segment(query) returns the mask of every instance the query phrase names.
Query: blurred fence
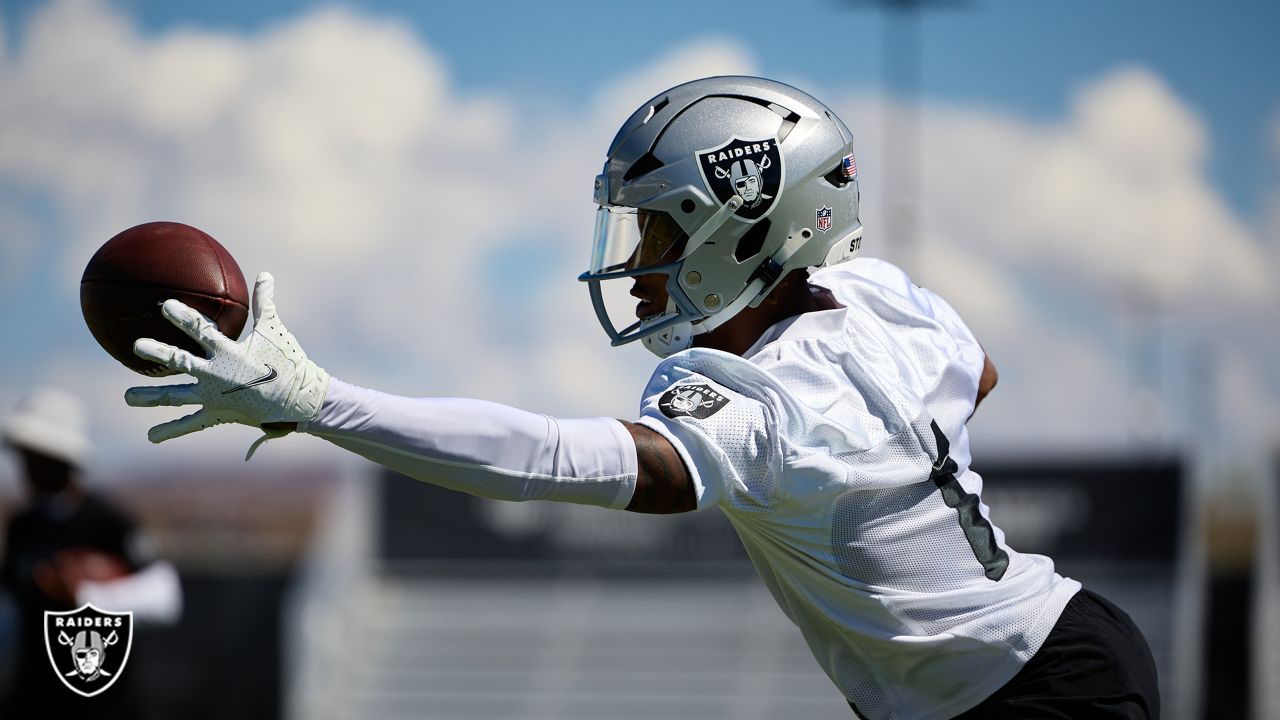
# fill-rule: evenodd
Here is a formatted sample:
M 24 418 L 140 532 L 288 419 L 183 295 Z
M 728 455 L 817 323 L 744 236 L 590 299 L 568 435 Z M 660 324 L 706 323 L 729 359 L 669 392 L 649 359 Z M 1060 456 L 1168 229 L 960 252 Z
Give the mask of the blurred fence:
M 335 713 L 334 699 L 343 696 L 367 653 L 376 617 L 369 596 L 373 588 L 372 505 L 373 489 L 364 477 L 338 484 L 321 516 L 310 547 L 299 563 L 294 582 L 283 603 L 283 674 L 286 688 L 283 700 L 283 717 L 294 718 L 356 717 Z

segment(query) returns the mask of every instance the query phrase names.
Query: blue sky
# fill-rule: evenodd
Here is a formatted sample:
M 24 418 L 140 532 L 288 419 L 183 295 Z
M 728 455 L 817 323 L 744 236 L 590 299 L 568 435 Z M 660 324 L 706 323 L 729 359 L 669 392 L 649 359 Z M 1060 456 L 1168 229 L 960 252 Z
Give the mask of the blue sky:
M 89 397 L 117 461 L 243 450 L 247 429 L 189 441 L 177 450 L 147 447 L 144 427 L 162 418 L 121 407 L 119 394 L 138 379 L 101 354 L 80 319 L 75 285 L 89 253 L 113 233 L 148 219 L 179 219 L 211 232 L 232 250 L 250 279 L 260 268 L 275 272 L 282 314 L 310 352 L 338 377 L 406 394 L 477 395 L 555 414 L 628 416 L 654 360 L 639 349 L 610 350 L 576 277 L 590 241 L 589 185 L 615 127 L 641 102 L 664 87 L 704 74 L 751 71 L 798 85 L 829 103 L 856 133 L 868 236 L 863 253 L 896 259 L 885 180 L 895 159 L 884 145 L 886 105 L 884 38 L 896 30 L 886 12 L 834 0 L 615 3 L 145 2 L 138 0 L 7 1 L 1 4 L 0 119 L 0 336 L 24 338 L 25 347 L 0 354 L 0 407 L 37 382 L 69 383 Z M 1076 2 L 976 0 L 944 3 L 921 16 L 922 175 L 920 280 L 959 308 L 1002 369 L 1002 389 L 974 420 L 974 437 L 1002 450 L 1173 447 L 1204 435 L 1263 448 L 1280 439 L 1280 381 L 1271 364 L 1280 347 L 1275 314 L 1280 256 L 1280 52 L 1269 34 L 1280 25 L 1280 3 L 1237 2 L 1227 11 L 1192 2 Z M 1215 377 L 1197 377 L 1197 352 L 1207 346 Z M 522 187 L 496 171 L 514 166 L 538 182 Z M 311 446 L 300 440 L 270 449 L 278 457 Z
M 1117 65 L 1136 64 L 1156 70 L 1172 89 L 1207 118 L 1213 142 L 1208 171 L 1241 213 L 1256 214 L 1272 170 L 1266 150 L 1271 120 L 1280 109 L 1280 49 L 1274 34 L 1280 26 L 1280 3 L 1257 0 L 1211 3 L 1182 0 L 1082 0 L 963 0 L 938 3 L 920 15 L 923 94 L 928 98 L 994 105 L 1039 118 L 1060 114 L 1074 89 Z M 550 2 L 415 2 L 377 0 L 348 4 L 365 14 L 400 19 L 448 58 L 455 81 L 462 87 L 522 96 L 532 104 L 585 102 L 592 89 L 638 58 L 660 54 L 697 37 L 722 36 L 741 40 L 758 55 L 762 74 L 808 81 L 811 86 L 883 88 L 883 39 L 892 14 L 860 0 L 701 2 L 654 0 L 641 5 L 593 0 Z M 219 29 L 241 33 L 256 32 L 313 8 L 335 4 L 302 0 L 198 2 L 193 1 L 116 0 L 111 4 L 132 15 L 148 33 L 187 28 Z M 41 3 L 26 0 L 7 0 L 0 11 L 11 36 Z

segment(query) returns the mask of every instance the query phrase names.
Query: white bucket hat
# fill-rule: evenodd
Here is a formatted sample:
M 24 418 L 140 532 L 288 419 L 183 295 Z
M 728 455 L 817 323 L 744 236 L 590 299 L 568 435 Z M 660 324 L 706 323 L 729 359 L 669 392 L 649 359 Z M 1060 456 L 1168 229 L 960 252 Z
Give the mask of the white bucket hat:
M 5 444 L 34 451 L 63 460 L 75 466 L 83 466 L 90 449 L 90 444 L 87 432 L 88 413 L 84 403 L 76 396 L 57 388 L 39 387 L 29 392 L 19 403 L 15 411 L 5 419 L 2 430 Z

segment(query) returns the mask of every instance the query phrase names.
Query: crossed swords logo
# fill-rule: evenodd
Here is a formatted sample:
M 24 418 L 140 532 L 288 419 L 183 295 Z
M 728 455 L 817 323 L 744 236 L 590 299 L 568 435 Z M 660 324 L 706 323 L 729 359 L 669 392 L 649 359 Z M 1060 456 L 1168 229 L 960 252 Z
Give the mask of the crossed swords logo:
M 63 674 L 66 677 L 80 677 L 89 681 L 96 680 L 99 676 L 110 677 L 112 674 L 101 667 L 105 648 L 113 646 L 119 642 L 119 637 L 116 631 L 112 631 L 105 639 L 95 631 L 90 631 L 84 646 L 77 646 L 76 642 L 64 631 L 60 631 L 58 638 L 60 644 L 71 648 L 75 666 L 71 671 Z M 95 647 L 94 639 L 98 639 L 101 647 Z

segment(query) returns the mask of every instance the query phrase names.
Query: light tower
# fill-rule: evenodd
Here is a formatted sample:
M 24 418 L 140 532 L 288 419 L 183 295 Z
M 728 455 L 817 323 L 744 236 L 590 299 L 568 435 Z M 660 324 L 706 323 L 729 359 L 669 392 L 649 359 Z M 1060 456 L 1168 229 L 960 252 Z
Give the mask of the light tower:
M 886 248 L 905 270 L 919 281 L 924 282 L 925 268 L 919 228 L 919 207 L 921 163 L 920 148 L 921 139 L 919 109 L 922 68 L 921 11 L 929 9 L 964 8 L 970 4 L 965 0 L 844 0 L 848 6 L 856 9 L 879 8 L 884 10 L 884 29 L 882 35 L 882 61 L 884 108 L 882 116 L 883 146 L 884 151 L 879 170 L 886 218 Z

